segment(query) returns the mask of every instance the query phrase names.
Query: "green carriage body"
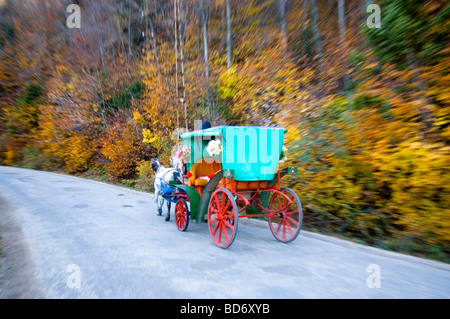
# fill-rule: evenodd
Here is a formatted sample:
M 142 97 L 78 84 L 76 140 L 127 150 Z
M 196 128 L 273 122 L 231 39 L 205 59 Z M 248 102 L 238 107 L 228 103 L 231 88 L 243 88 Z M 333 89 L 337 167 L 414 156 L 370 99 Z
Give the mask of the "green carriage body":
M 195 187 L 184 185 L 177 185 L 187 193 L 189 198 L 191 219 L 200 222 L 205 220 L 211 195 L 219 182 L 223 177 L 232 178 L 226 174 L 230 172 L 235 181 L 269 181 L 269 185 L 274 185 L 277 180 L 278 165 L 283 145 L 283 140 L 286 129 L 277 127 L 233 126 L 221 126 L 185 133 L 181 135 L 185 146 L 191 147 L 190 157 L 186 162 L 186 170 L 190 169 L 193 164 L 201 160 L 215 160 L 221 164 L 222 170 L 213 177 L 204 188 L 201 197 Z M 220 139 L 223 150 L 219 156 L 211 156 L 206 150 L 208 143 L 213 139 Z M 267 202 L 268 193 L 262 195 L 263 202 Z M 249 207 L 248 210 L 258 214 L 260 211 Z

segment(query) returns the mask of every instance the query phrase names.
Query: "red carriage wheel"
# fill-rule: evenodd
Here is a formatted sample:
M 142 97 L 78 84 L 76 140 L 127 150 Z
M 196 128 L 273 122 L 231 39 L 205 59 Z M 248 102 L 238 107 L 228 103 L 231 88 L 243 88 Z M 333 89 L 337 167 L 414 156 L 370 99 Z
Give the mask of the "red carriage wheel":
M 272 195 L 269 206 L 269 212 L 276 212 L 273 216 L 269 217 L 269 225 L 273 235 L 280 241 L 286 243 L 290 242 L 296 239 L 302 226 L 303 213 L 302 212 L 302 206 L 299 198 L 294 191 L 288 188 L 282 188 L 280 192 L 276 192 Z
M 208 225 L 212 239 L 217 246 L 223 248 L 229 247 L 233 242 L 237 233 L 238 223 L 238 209 L 233 195 L 228 189 L 220 188 L 215 190 L 210 199 L 208 210 Z
M 181 231 L 186 231 L 187 228 L 189 223 L 189 211 L 186 202 L 183 198 L 181 198 L 177 200 L 175 207 L 175 222 L 177 226 L 177 228 Z

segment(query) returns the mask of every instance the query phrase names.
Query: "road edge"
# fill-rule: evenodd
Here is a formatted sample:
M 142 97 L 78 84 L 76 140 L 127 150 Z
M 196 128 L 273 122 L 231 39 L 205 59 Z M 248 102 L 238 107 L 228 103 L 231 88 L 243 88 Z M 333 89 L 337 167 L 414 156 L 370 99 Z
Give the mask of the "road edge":
M 32 263 L 27 243 L 19 221 L 14 216 L 14 209 L 7 201 L 0 197 L 0 230 L 2 235 L 2 239 L 1 243 L 2 247 L 0 258 L 0 299 L 40 299 L 44 297 L 36 285 L 36 280 L 34 280 L 32 271 L 34 267 Z
M 353 249 L 370 254 L 391 258 L 408 262 L 414 262 L 423 264 L 432 267 L 448 271 L 450 271 L 450 265 L 440 261 L 433 260 L 422 258 L 404 253 L 386 250 L 380 248 L 362 244 L 332 236 L 313 232 L 302 229 L 296 241 L 300 241 L 302 236 L 316 239 L 347 248 Z M 269 228 L 267 222 L 259 220 L 247 219 L 243 218 L 239 222 L 250 226 L 264 228 Z

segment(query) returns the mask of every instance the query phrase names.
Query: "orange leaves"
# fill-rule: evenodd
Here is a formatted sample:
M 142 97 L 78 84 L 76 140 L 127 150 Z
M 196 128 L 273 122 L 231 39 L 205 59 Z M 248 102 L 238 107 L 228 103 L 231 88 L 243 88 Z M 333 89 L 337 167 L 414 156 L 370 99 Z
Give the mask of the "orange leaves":
M 134 176 L 137 163 L 138 162 L 143 151 L 141 144 L 131 129 L 116 127 L 112 127 L 108 136 L 106 137 L 101 146 L 101 152 L 103 156 L 105 156 L 108 161 L 105 166 L 107 171 L 108 177 L 113 180 L 127 179 Z
M 96 149 L 96 141 L 91 137 L 85 136 L 78 133 L 68 131 L 63 124 L 58 122 L 58 115 L 50 111 L 56 107 L 50 105 L 44 105 L 42 109 L 39 122 L 39 131 L 35 137 L 36 143 L 44 154 L 49 158 L 58 158 L 65 166 L 66 171 L 70 173 L 82 172 L 86 170 L 91 162 Z

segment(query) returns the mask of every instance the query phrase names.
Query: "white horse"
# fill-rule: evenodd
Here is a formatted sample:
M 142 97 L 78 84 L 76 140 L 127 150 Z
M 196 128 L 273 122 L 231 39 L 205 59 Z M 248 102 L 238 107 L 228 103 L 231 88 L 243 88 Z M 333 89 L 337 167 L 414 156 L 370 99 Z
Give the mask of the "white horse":
M 161 182 L 168 186 L 170 181 L 182 181 L 182 172 L 183 164 L 179 159 L 175 157 L 171 157 L 170 162 L 173 167 L 166 167 L 160 163 L 159 159 L 153 160 L 152 158 L 152 168 L 155 173 L 154 183 L 155 195 L 155 199 L 157 206 L 158 211 L 158 215 L 162 215 L 162 207 L 164 203 L 164 199 L 162 196 L 161 187 L 162 189 Z M 167 199 L 167 207 L 168 211 L 165 220 L 168 221 L 170 220 L 170 212 L 171 202 Z
M 170 157 L 170 163 L 171 167 L 175 168 L 176 169 L 182 174 L 183 170 L 183 163 L 180 159 L 175 156 L 171 156 L 173 157 Z M 181 178 L 180 179 L 181 181 Z

